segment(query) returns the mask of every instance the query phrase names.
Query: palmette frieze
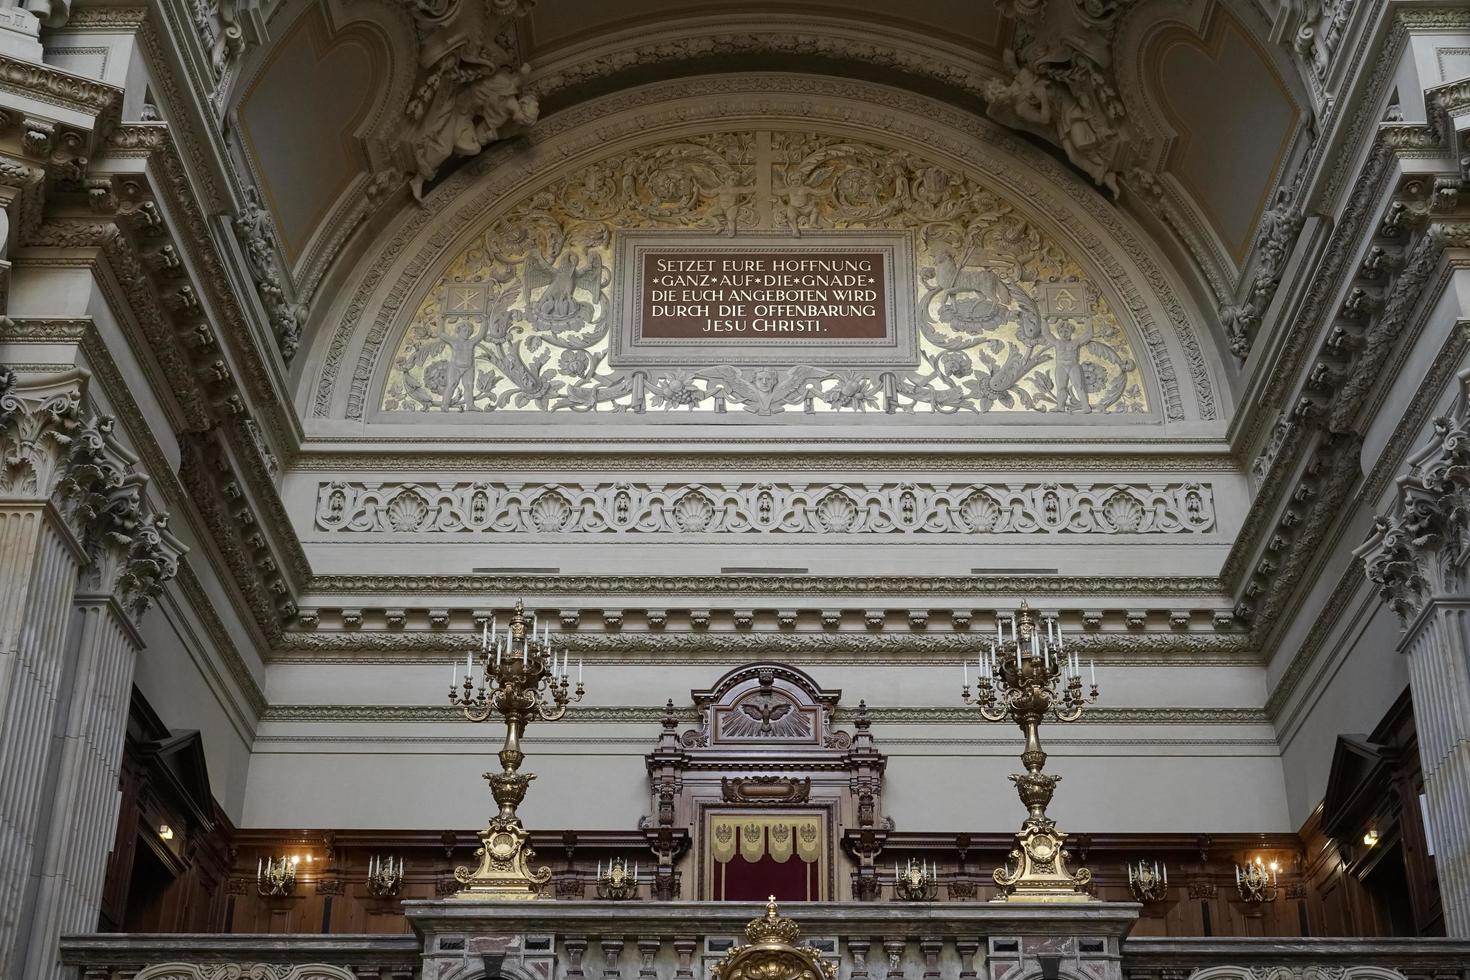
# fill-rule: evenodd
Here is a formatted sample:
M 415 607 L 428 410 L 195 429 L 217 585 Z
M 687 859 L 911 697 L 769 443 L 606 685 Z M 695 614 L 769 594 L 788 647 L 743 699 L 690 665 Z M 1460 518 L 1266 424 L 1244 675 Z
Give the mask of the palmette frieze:
M 576 483 L 353 483 L 340 481 L 319 485 L 315 522 L 317 529 L 350 533 L 707 534 L 1169 534 L 1212 532 L 1215 527 L 1213 487 L 1205 483 L 1146 484 L 1030 483 L 699 483 L 652 484 L 628 482 Z

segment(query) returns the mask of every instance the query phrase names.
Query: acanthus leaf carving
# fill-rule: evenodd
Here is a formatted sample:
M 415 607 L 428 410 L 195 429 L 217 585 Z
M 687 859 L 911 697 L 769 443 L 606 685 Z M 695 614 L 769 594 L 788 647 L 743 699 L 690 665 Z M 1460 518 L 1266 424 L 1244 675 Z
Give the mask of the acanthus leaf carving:
M 1432 442 L 1416 455 L 1408 471 L 1399 481 L 1399 495 L 1388 512 L 1379 516 L 1367 541 L 1353 553 L 1363 562 L 1367 579 L 1378 588 L 1380 596 L 1407 627 L 1435 596 L 1462 596 L 1470 582 L 1466 572 L 1466 559 L 1470 554 L 1470 387 L 1465 387 L 1452 415 L 1435 420 Z

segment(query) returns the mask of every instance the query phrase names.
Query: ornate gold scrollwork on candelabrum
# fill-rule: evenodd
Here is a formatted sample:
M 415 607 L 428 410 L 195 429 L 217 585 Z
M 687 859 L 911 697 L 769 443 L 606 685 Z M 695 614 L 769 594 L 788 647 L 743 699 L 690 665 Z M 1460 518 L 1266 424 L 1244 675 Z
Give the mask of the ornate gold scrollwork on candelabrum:
M 745 929 L 747 944 L 729 949 L 713 970 L 714 980 L 837 980 L 836 967 L 812 947 L 794 945 L 800 934 L 799 928 L 794 921 L 779 915 L 775 898 L 771 895 L 764 916 L 751 921 Z
M 474 900 L 527 900 L 545 897 L 541 889 L 552 877 L 549 867 L 531 868 L 535 855 L 517 812 L 534 774 L 519 771 L 524 757 L 519 744 L 526 725 L 535 718 L 550 721 L 563 718 L 569 703 L 583 700 L 580 662 L 574 691 L 569 679 L 568 657 L 563 651 L 560 662 L 551 645 L 549 627 L 540 632 L 525 616 L 523 603 L 518 601 L 503 637 L 494 623 L 486 624 L 479 664 L 467 655 L 463 682 L 456 673 L 449 694 L 451 704 L 461 709 L 466 719 L 477 723 L 499 717 L 506 726 L 506 739 L 498 756 L 503 771 L 484 774 L 499 810 L 480 833 L 479 868 L 458 867 L 454 874 L 461 887 L 455 897 Z
M 1088 889 L 1092 874 L 1087 868 L 1069 871 L 1066 836 L 1045 813 L 1060 777 L 1042 772 L 1047 756 L 1039 744 L 1039 725 L 1046 715 L 1067 723 L 1082 717 L 1084 706 L 1098 698 L 1094 669 L 1088 694 L 1084 695 L 1080 659 L 1066 652 L 1059 623 L 1054 619 L 1038 620 L 1024 601 L 1017 615 L 997 622 L 996 643 L 979 660 L 976 696 L 971 698 L 967 667 L 962 697 L 965 703 L 977 703 L 982 717 L 991 721 L 1011 720 L 1021 728 L 1026 739 L 1021 759 L 1027 771 L 1011 777 L 1028 812 L 1007 865 L 992 874 L 1000 890 L 997 901 L 1092 902 Z

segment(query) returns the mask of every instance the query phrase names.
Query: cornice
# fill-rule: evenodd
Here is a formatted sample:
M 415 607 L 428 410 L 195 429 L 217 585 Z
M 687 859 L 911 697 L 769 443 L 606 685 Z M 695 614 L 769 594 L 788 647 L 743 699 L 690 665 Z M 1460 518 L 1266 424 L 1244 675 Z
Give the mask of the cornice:
M 1107 453 L 1046 455 L 1021 451 L 1014 455 L 958 449 L 954 454 L 899 452 L 887 454 L 835 449 L 819 453 L 754 451 L 750 453 L 708 452 L 589 453 L 584 451 L 487 453 L 470 449 L 433 453 L 306 452 L 293 458 L 290 469 L 297 472 L 353 473 L 358 472 L 415 472 L 427 481 L 440 474 L 568 471 L 578 473 L 718 472 L 881 473 L 949 472 L 978 473 L 1240 473 L 1240 464 L 1233 456 L 1217 453 Z
M 0 89 L 20 96 L 37 100 L 95 118 L 97 129 L 104 131 L 116 122 L 123 95 L 122 89 L 100 81 L 67 72 L 57 68 L 0 54 Z
M 463 712 L 447 705 L 274 704 L 265 710 L 261 722 L 353 723 L 463 722 Z M 1228 707 L 1097 707 L 1089 707 L 1084 721 L 1098 724 L 1160 725 L 1267 725 L 1270 721 L 1260 709 Z M 961 706 L 869 706 L 865 715 L 877 724 L 939 724 L 990 725 L 975 709 Z M 570 705 L 565 720 L 572 722 L 658 725 L 667 714 L 664 706 L 592 706 Z M 697 723 L 701 717 L 693 705 L 676 709 L 680 722 Z M 838 708 L 833 721 L 848 724 L 856 717 L 852 708 Z
M 1460 320 L 1446 338 L 1435 358 L 1430 370 L 1418 388 L 1365 479 L 1356 497 L 1358 501 L 1375 502 L 1403 469 L 1406 459 L 1418 446 L 1432 413 L 1448 386 L 1460 371 L 1465 355 L 1470 349 L 1470 324 Z M 1320 655 L 1351 601 L 1369 587 L 1361 563 L 1355 559 L 1345 567 L 1307 635 L 1301 643 L 1268 696 L 1265 709 L 1273 721 L 1279 717 Z
M 427 575 L 323 575 L 314 577 L 304 589 L 310 604 L 326 604 L 316 597 L 339 595 L 378 596 L 433 594 L 456 595 L 535 594 L 540 596 L 637 595 L 821 595 L 976 596 L 1020 594 L 1081 597 L 1105 595 L 1192 596 L 1220 601 L 1224 592 L 1220 579 L 1206 576 L 1044 576 L 1030 575 L 954 576 L 686 575 L 517 575 L 431 574 Z
M 148 12 L 146 7 L 104 6 L 73 7 L 65 25 L 68 32 L 80 31 L 123 32 L 135 30 L 146 22 Z
M 991 634 L 980 628 L 964 631 L 756 631 L 563 632 L 557 642 L 589 664 L 666 665 L 671 663 L 721 663 L 764 656 L 819 658 L 823 664 L 933 664 L 938 656 L 953 664 L 973 657 Z M 481 635 L 475 631 L 405 630 L 291 631 L 279 638 L 271 663 L 318 664 L 354 663 L 419 665 L 429 662 L 451 663 L 466 651 L 478 649 Z M 1069 647 L 1084 656 L 1120 666 L 1259 664 L 1260 659 L 1247 634 L 1239 632 L 1139 632 L 1077 632 L 1069 636 Z

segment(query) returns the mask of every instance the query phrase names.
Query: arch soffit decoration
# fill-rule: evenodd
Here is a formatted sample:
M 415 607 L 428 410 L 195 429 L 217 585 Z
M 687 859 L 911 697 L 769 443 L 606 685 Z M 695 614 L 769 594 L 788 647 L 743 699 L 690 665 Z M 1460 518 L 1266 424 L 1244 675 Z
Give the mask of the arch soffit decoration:
M 1297 66 L 1284 46 L 1269 41 L 1270 23 L 1263 23 L 1261 12 L 1248 4 L 1190 4 L 1176 0 L 1157 0 L 1134 7 L 1121 21 L 1116 46 L 1130 55 L 1116 60 L 1116 79 L 1138 137 L 1139 165 L 1165 178 L 1158 183 L 1177 217 L 1176 234 L 1208 283 L 1216 303 L 1227 302 L 1242 274 L 1263 213 L 1276 190 L 1306 148 L 1310 135 L 1300 122 L 1310 111 L 1311 102 Z M 1264 69 L 1267 82 L 1288 105 L 1293 118 L 1289 136 L 1277 150 L 1274 166 L 1256 191 L 1252 217 L 1242 237 L 1227 243 L 1210 213 L 1209 202 L 1177 171 L 1177 153 L 1194 133 L 1212 125 L 1203 103 L 1192 120 L 1183 119 L 1178 108 L 1164 104 L 1169 91 L 1161 76 L 1161 61 L 1170 48 L 1194 48 L 1207 58 L 1216 58 L 1228 32 L 1242 40 Z
M 248 49 L 240 64 L 231 71 L 224 105 L 232 128 L 241 138 L 230 142 L 236 161 L 270 204 L 278 226 L 289 219 L 275 211 L 272 189 L 256 155 L 241 146 L 246 137 L 241 111 L 278 63 L 282 46 L 303 28 L 325 36 L 312 38 L 316 53 L 324 59 L 344 44 L 360 46 L 372 57 L 375 88 L 359 105 L 342 134 L 364 166 L 344 176 L 333 199 L 324 204 L 316 221 L 300 237 L 291 257 L 290 275 L 305 296 L 313 292 L 342 251 L 352 231 L 365 219 L 364 204 L 375 174 L 395 168 L 402 113 L 415 81 L 417 43 L 414 25 L 406 7 L 391 0 L 358 3 L 351 0 L 282 0 L 270 10 L 267 21 L 271 36 L 269 43 Z M 266 112 L 293 114 L 293 105 L 266 107 Z
M 331 309 L 316 311 L 310 366 L 303 374 L 302 407 L 310 417 L 361 419 L 368 413 L 385 348 L 405 329 L 410 303 L 499 210 L 547 180 L 553 161 L 558 169 L 684 129 L 821 127 L 917 151 L 963 170 L 1022 206 L 1120 294 L 1117 307 L 1130 313 L 1155 372 L 1162 415 L 1171 421 L 1219 419 L 1227 410 L 1216 382 L 1222 363 L 1215 349 L 1201 345 L 1193 324 L 1197 318 L 1157 250 L 1120 211 L 1064 165 L 992 123 L 934 100 L 870 83 L 838 79 L 770 74 L 682 79 L 624 91 L 559 112 L 541 121 L 522 143 L 499 145 L 445 179 L 422 208 L 408 208 L 377 238 Z

